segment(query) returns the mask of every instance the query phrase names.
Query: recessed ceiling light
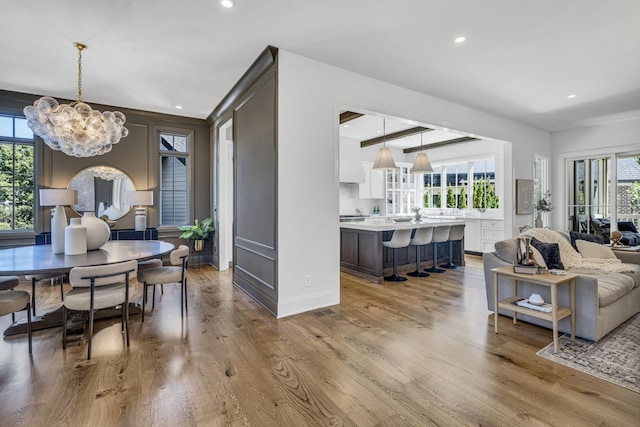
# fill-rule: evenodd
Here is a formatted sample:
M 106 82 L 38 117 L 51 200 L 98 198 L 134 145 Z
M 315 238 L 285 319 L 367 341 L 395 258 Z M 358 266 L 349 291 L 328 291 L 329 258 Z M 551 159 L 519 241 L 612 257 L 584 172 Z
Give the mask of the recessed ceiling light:
M 184 108 L 180 105 L 176 105 L 175 108 L 177 109 L 181 109 Z
M 345 124 L 344 127 L 347 128 L 349 127 L 349 124 Z
M 220 5 L 226 8 L 233 8 L 235 5 L 235 1 L 233 0 L 221 0 L 220 3 Z
M 466 37 L 462 36 L 460 36 L 456 38 L 455 37 L 454 42 L 458 44 L 463 43 L 466 39 Z
M 377 130 L 376 133 L 382 133 L 382 131 L 381 130 Z
M 569 97 L 567 98 L 571 99 L 576 97 L 577 95 L 575 94 L 571 94 L 567 96 Z

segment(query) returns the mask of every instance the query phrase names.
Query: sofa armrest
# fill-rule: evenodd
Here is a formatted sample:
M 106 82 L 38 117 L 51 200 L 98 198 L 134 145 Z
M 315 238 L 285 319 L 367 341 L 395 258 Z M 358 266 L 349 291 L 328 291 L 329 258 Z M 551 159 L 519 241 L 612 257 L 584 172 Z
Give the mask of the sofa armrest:
M 618 251 L 614 250 L 613 252 L 619 260 L 620 259 L 623 263 L 632 264 L 640 264 L 640 252 L 620 251 Z

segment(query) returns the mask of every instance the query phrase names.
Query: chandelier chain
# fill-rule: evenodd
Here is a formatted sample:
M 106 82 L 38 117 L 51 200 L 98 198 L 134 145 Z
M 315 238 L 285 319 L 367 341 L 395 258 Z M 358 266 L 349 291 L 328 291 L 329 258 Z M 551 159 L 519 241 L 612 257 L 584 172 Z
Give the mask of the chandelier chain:
M 81 86 L 82 78 L 82 51 L 80 48 L 79 52 L 78 65 L 78 101 L 82 102 L 82 84 Z

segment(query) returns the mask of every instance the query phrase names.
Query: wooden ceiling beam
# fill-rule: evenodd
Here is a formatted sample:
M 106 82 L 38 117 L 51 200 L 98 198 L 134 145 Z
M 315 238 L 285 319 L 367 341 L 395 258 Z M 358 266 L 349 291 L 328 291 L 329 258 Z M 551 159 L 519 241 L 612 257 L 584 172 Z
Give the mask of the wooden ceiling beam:
M 362 141 L 361 142 L 361 146 L 362 148 L 382 143 L 386 140 L 387 142 L 393 140 L 398 139 L 416 134 L 423 132 L 428 132 L 434 129 L 417 126 L 419 127 L 416 127 L 393 133 L 388 134 L 385 136 L 378 137 Z
M 473 141 L 479 140 L 478 138 L 470 137 L 462 137 L 454 139 L 446 140 L 428 144 L 424 144 L 421 148 L 421 146 L 412 147 L 404 149 L 403 152 L 406 154 L 420 151 L 422 149 L 427 150 L 439 147 Z
M 365 114 L 350 111 L 346 111 L 340 114 L 340 124 L 343 124 L 350 121 L 360 117 L 364 115 Z

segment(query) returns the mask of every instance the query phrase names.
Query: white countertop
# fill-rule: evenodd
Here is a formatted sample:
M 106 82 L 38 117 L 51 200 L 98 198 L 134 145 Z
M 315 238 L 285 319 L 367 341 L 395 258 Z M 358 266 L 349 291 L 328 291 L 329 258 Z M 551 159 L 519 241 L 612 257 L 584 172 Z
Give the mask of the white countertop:
M 423 219 L 419 222 L 412 221 L 408 222 L 388 222 L 383 218 L 375 219 L 367 218 L 367 220 L 360 222 L 340 222 L 340 227 L 344 228 L 367 231 L 391 231 L 401 229 L 410 229 L 426 227 L 431 227 L 439 225 L 464 225 L 465 221 L 461 219 Z

